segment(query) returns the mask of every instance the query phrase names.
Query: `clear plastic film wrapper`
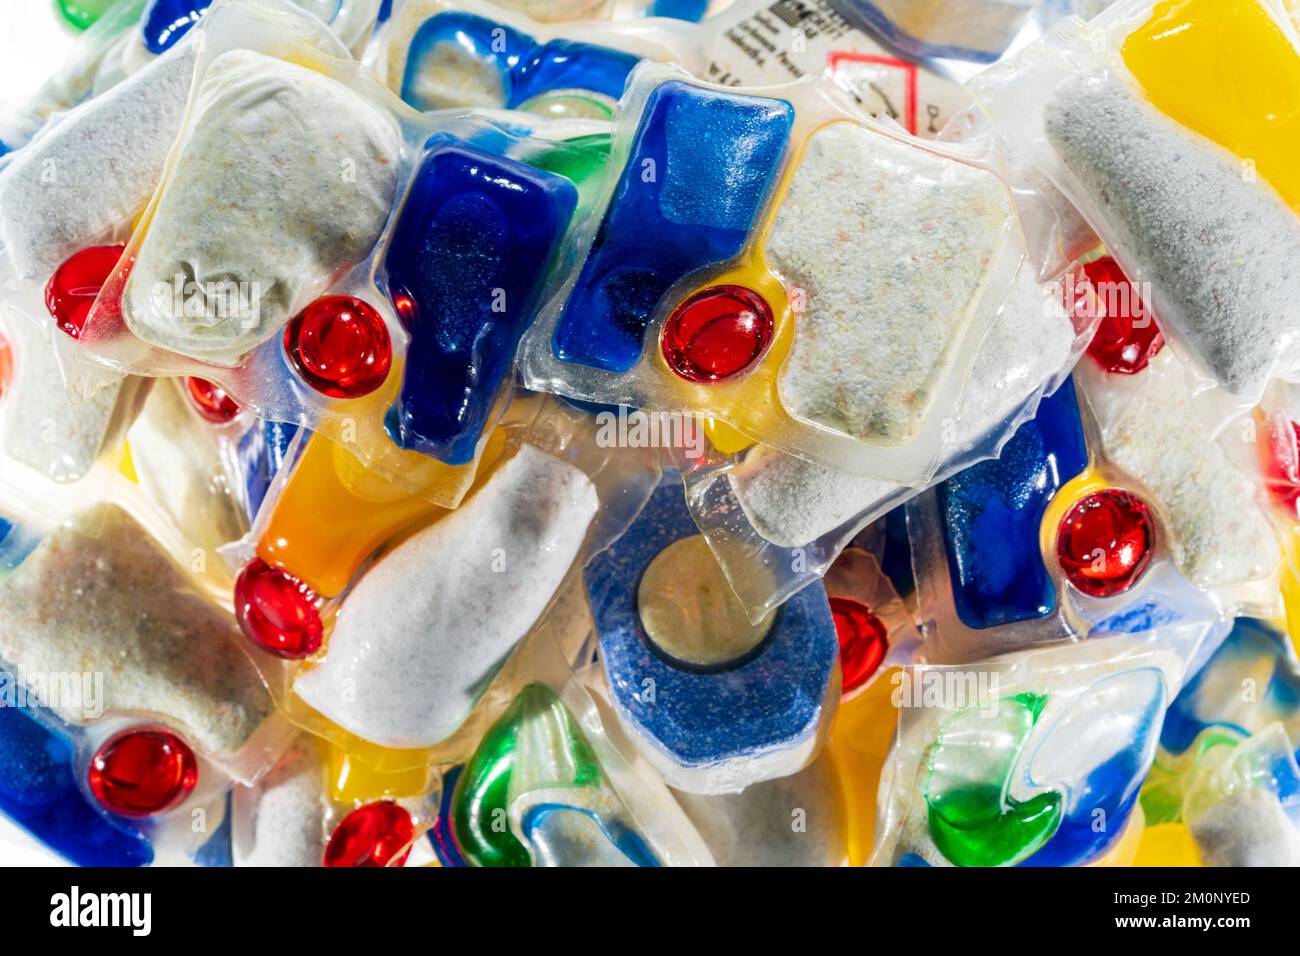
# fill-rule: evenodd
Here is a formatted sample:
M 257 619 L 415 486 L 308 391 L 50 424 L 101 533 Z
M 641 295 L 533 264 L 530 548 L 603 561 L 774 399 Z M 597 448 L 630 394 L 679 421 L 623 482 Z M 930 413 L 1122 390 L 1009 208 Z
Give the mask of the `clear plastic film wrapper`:
M 1144 637 L 1104 637 L 1078 644 L 1018 653 L 959 668 L 926 666 L 898 671 L 894 693 L 899 712 L 898 738 L 882 777 L 873 864 L 891 866 L 1130 865 L 1143 827 L 1141 812 L 1135 812 L 1140 786 L 1154 758 L 1165 708 L 1182 684 L 1186 648 L 1167 645 L 1157 633 Z
M 824 572 L 843 547 L 863 528 L 919 493 L 922 489 L 859 476 L 788 455 L 713 427 L 703 429 L 713 441 L 673 447 L 686 485 L 687 500 L 697 523 L 709 540 L 732 585 L 752 615 L 764 614 Z M 1067 288 L 1081 295 L 1073 273 L 1064 280 L 1039 285 L 1027 264 L 1016 278 L 1016 286 L 982 342 L 955 417 L 949 422 L 943 463 L 932 479 L 939 482 L 976 462 L 997 454 L 1024 420 L 1033 417 L 1041 397 L 1061 387 L 1095 325 L 1085 309 L 1075 309 Z M 763 567 L 765 574 L 752 574 L 754 565 Z
M 642 65 L 625 100 L 600 216 L 576 231 L 566 253 L 576 264 L 524 339 L 521 362 L 527 385 L 584 400 L 715 418 L 779 450 L 861 474 L 919 485 L 933 474 L 942 455 L 944 421 L 953 411 L 970 373 L 977 345 L 1007 298 L 1024 253 L 1018 222 L 1006 182 L 980 162 L 979 148 L 925 144 L 858 114 L 830 84 L 810 81 L 750 93 L 710 86 L 656 66 Z M 869 265 L 873 254 L 892 263 L 940 260 L 944 266 L 923 278 Z M 891 241 L 857 247 L 850 236 L 887 234 Z
M 21 824 L 73 861 L 87 865 L 174 864 L 224 854 L 226 793 L 234 781 L 251 784 L 274 763 L 293 731 L 276 710 L 267 682 L 276 662 L 244 646 L 232 614 L 216 605 L 135 516 L 116 502 L 104 501 L 57 520 L 23 528 L 9 524 L 1 549 L 6 570 L 0 589 L 0 650 L 6 694 L 22 698 L 5 709 L 4 769 L 26 767 L 24 778 L 0 780 L 0 799 Z M 141 759 L 165 769 L 136 790 L 118 783 L 121 768 Z
M 1184 362 L 1199 416 L 1212 432 L 1252 408 L 1273 378 L 1293 376 L 1297 364 L 1296 309 L 1300 281 L 1291 266 L 1300 250 L 1293 148 L 1295 122 L 1293 96 L 1300 60 L 1295 27 L 1281 6 L 1268 0 L 1126 2 L 1116 3 L 1089 24 L 1069 18 L 1018 55 L 987 70 L 968 87 L 1012 150 L 1030 159 L 1085 215 L 1130 279 L 1139 284 L 1162 332 Z
M 511 116 L 417 114 L 374 81 L 311 16 L 277 0 L 237 1 L 214 7 L 191 35 L 201 54 L 184 129 L 169 160 L 169 169 L 64 363 L 74 388 L 108 368 L 154 375 L 196 375 L 219 386 L 239 405 L 266 419 L 300 425 L 340 441 L 368 466 L 443 506 L 455 506 L 468 487 L 490 426 L 509 398 L 511 341 L 528 318 L 561 235 L 583 207 L 581 192 L 571 179 L 599 178 L 601 143 L 564 143 L 531 139 Z M 224 168 L 219 157 L 231 137 L 247 141 L 249 163 Z M 592 126 L 553 128 L 559 138 L 592 134 Z M 518 258 L 531 268 L 506 270 L 504 262 Z M 200 233 L 189 230 L 195 215 L 206 223 Z M 431 229 L 441 242 L 421 244 Z M 456 266 L 476 262 L 474 273 Z
M 453 3 L 442 0 L 410 0 L 400 6 L 382 29 L 366 59 L 388 86 L 413 108 L 423 110 L 458 108 L 516 109 L 553 118 L 613 119 L 629 74 L 641 59 L 676 63 L 695 72 L 701 68 L 703 28 L 668 20 L 620 23 L 588 22 L 543 23 L 498 5 L 477 2 Z
M 1154 764 L 1143 786 L 1140 799 L 1147 826 L 1138 865 L 1293 866 L 1300 863 L 1300 809 L 1297 805 L 1296 737 L 1300 730 L 1300 712 L 1296 705 L 1300 671 L 1288 636 L 1262 621 L 1242 618 L 1196 676 L 1190 680 L 1167 711 Z
M 461 508 L 449 512 L 363 472 L 347 452 L 320 435 L 307 438 L 271 489 L 248 543 L 228 553 L 246 561 L 234 588 L 236 611 L 249 640 L 283 659 L 283 704 L 291 720 L 341 746 L 357 746 L 361 762 L 396 771 L 459 758 L 507 702 L 527 674 L 527 652 L 514 653 L 544 631 L 581 639 L 590 627 L 573 583 L 578 568 L 620 534 L 652 488 L 657 470 L 653 461 L 614 456 L 596 446 L 588 416 L 546 398 L 519 399 L 493 443 L 494 452 Z M 358 506 L 340 513 L 342 499 Z

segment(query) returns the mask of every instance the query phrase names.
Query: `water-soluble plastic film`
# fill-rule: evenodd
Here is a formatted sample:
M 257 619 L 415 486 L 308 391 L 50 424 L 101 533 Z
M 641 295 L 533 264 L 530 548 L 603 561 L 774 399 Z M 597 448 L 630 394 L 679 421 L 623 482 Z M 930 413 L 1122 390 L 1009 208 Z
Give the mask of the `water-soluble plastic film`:
M 585 576 L 609 696 L 623 731 L 636 749 L 675 788 L 700 795 L 736 792 L 752 784 L 793 773 L 810 763 L 822 745 L 841 692 L 837 633 L 824 588 L 807 587 L 765 618 L 753 623 L 733 594 L 706 541 L 698 532 L 682 499 L 679 476 L 668 471 L 627 533 L 588 565 Z M 708 734 L 693 733 L 691 727 L 711 727 Z
M 365 59 L 406 104 L 421 110 L 474 107 L 516 109 L 553 118 L 613 119 L 629 74 L 641 59 L 676 63 L 696 73 L 701 69 L 701 28 L 675 21 L 593 22 L 543 23 L 490 3 L 407 0 L 386 23 Z
M 515 651 L 535 639 L 582 640 L 591 628 L 575 585 L 577 569 L 623 531 L 656 480 L 655 462 L 611 455 L 593 443 L 594 428 L 585 415 L 545 398 L 519 399 L 465 503 L 455 511 L 440 509 L 369 474 L 338 445 L 315 434 L 268 498 L 247 545 L 230 556 L 246 559 L 234 589 L 236 612 L 248 640 L 288 662 L 283 702 L 291 719 L 330 741 L 357 744 L 376 763 L 402 770 L 460 758 L 517 688 L 529 656 Z M 340 513 L 338 487 L 358 505 Z
M 116 502 L 104 501 L 79 511 L 51 531 L 4 582 L 0 657 L 16 676 L 90 672 L 103 674 L 103 713 L 148 715 L 176 723 L 200 750 L 236 779 L 253 780 L 265 767 L 284 728 L 267 689 L 277 665 L 271 658 L 245 646 L 232 615 L 203 594 L 193 579 L 131 513 Z M 85 722 L 74 701 L 59 714 L 70 722 Z M 46 612 L 52 601 L 64 611 L 57 624 Z
M 1078 644 L 1012 654 L 965 667 L 919 666 L 897 672 L 893 697 L 899 709 L 899 735 L 881 779 L 873 865 L 897 866 L 1130 865 L 1142 830 L 1142 814 L 1134 811 L 1140 786 L 1155 755 L 1165 709 L 1182 685 L 1184 661 L 1179 652 L 1164 646 L 1158 634 L 1147 638 L 1107 637 Z
M 442 809 L 431 840 L 443 866 L 654 866 L 709 865 L 715 862 L 666 785 L 622 739 L 614 717 L 597 689 L 586 686 L 582 667 L 577 675 L 554 642 L 535 648 L 531 682 L 519 689 L 464 763 L 445 771 Z
M 1166 714 L 1155 761 L 1141 791 L 1141 806 L 1160 857 L 1150 862 L 1164 865 L 1293 866 L 1300 862 L 1300 842 L 1296 825 L 1300 810 L 1296 805 L 1296 739 L 1300 724 L 1296 693 L 1300 686 L 1300 669 L 1288 636 L 1261 620 L 1240 619 L 1197 676 L 1190 678 Z M 1259 693 L 1243 700 L 1242 686 L 1258 686 Z
M 847 17 L 860 20 L 885 38 L 895 47 L 915 57 L 952 58 L 987 63 L 995 61 L 1015 38 L 1042 0 L 948 0 L 944 2 L 905 0 L 849 0 L 844 6 Z
M 922 485 L 939 466 L 945 420 L 954 413 L 981 338 L 1005 302 L 1024 254 L 1010 189 L 975 148 L 924 143 L 858 114 L 826 80 L 750 92 L 711 86 L 654 65 L 641 65 L 625 98 L 600 217 L 574 233 L 569 254 L 578 263 L 524 338 L 521 363 L 526 385 L 587 401 L 714 418 L 778 450 L 863 475 Z M 941 262 L 922 279 L 901 263 Z
M 0 455 L 8 462 L 17 463 L 46 480 L 61 483 L 76 483 L 91 473 L 97 464 L 118 450 L 121 437 L 138 410 L 147 384 L 140 380 L 115 376 L 84 398 L 75 400 L 65 390 L 51 339 L 62 334 L 41 315 L 27 315 L 29 306 L 45 312 L 39 301 L 41 289 L 31 288 L 14 292 L 0 292 L 0 365 L 3 381 L 0 385 Z
M 509 396 L 512 343 L 528 319 L 570 218 L 584 208 L 583 192 L 601 173 L 605 149 L 599 123 L 555 123 L 522 114 L 418 114 L 383 88 L 312 18 L 283 0 L 234 0 L 213 8 L 191 35 L 200 54 L 190 107 L 163 180 L 87 320 L 76 349 L 67 349 L 65 367 L 74 388 L 103 367 L 152 375 L 195 375 L 214 383 L 241 406 L 268 420 L 300 425 L 344 443 L 362 462 L 441 505 L 454 507 L 472 480 L 481 446 Z M 222 159 L 231 141 L 244 144 L 244 161 L 232 167 Z M 536 126 L 546 126 L 554 141 L 532 138 Z
M 693 516 L 713 548 L 734 590 L 753 616 L 762 616 L 822 574 L 849 540 L 863 528 L 918 493 L 922 489 L 850 474 L 755 444 L 726 454 L 714 442 L 694 458 L 686 449 L 675 449 Z M 995 456 L 1023 421 L 1034 416 L 1041 395 L 1054 393 L 1069 372 L 1096 323 L 1072 298 L 1067 311 L 1067 288 L 1078 297 L 1086 286 L 1071 274 L 1065 280 L 1038 285 L 1027 262 L 1017 277 L 1015 287 L 981 344 L 948 435 L 943 461 L 932 480 L 941 481 L 980 460 Z M 706 428 L 723 446 L 734 437 Z M 764 567 L 765 574 L 752 574 L 754 564 Z
M 807 76 L 826 76 L 868 114 L 889 121 L 922 138 L 935 138 L 954 115 L 969 105 L 969 97 L 948 71 L 936 63 L 909 57 L 882 39 L 870 26 L 849 15 L 839 0 L 803 0 L 795 5 L 784 0 L 738 0 L 700 25 L 712 33 L 707 42 L 707 64 L 697 77 L 728 86 L 759 87 L 786 83 Z
M 1294 117 L 1269 99 L 1282 77 L 1300 77 L 1300 50 L 1294 25 L 1272 0 L 1200 0 L 1189 4 L 1124 0 L 1088 24 L 1069 18 L 1021 53 L 989 69 L 967 87 L 1012 149 L 1031 160 L 1084 214 L 1130 278 L 1141 285 L 1160 329 L 1186 364 L 1199 412 L 1212 431 L 1251 409 L 1272 378 L 1293 374 L 1300 354 L 1295 328 L 1300 279 L 1289 265 L 1300 252 L 1297 188 L 1293 163 Z

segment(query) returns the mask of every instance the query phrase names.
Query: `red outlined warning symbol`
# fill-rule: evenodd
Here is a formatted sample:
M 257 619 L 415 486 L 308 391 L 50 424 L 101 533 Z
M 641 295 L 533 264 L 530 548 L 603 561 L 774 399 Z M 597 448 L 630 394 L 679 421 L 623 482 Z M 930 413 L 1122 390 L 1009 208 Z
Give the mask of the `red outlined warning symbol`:
M 891 57 L 847 51 L 831 51 L 828 56 L 828 67 L 831 78 L 839 86 L 857 98 L 873 113 L 890 115 L 914 135 L 918 132 L 918 69 L 915 64 Z

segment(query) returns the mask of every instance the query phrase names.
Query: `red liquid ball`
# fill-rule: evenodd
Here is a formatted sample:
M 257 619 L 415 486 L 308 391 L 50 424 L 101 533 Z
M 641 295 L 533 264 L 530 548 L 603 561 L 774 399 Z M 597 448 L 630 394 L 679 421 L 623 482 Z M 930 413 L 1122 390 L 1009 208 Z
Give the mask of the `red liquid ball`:
M 339 824 L 330 838 L 324 854 L 323 864 L 327 867 L 381 867 L 389 865 L 403 866 L 410 853 L 409 847 L 414 835 L 414 827 L 410 815 L 405 809 L 389 800 L 363 806 L 349 813 Z
M 349 296 L 327 296 L 312 303 L 285 328 L 284 348 L 296 373 L 314 389 L 327 396 L 339 398 L 355 398 L 372 392 L 385 381 L 391 365 L 392 351 L 389 333 L 381 315 L 365 301 Z
M 843 691 L 847 693 L 863 685 L 879 668 L 888 650 L 887 628 L 866 604 L 848 597 L 836 596 L 829 599 L 840 649 Z
M 189 377 L 186 381 L 188 392 L 193 404 L 203 418 L 215 424 L 224 424 L 234 419 L 239 414 L 239 407 L 221 387 L 207 380 L 196 377 Z
M 197 761 L 190 747 L 176 735 L 168 731 L 156 729 L 129 731 L 108 740 L 91 759 L 88 781 L 91 792 L 104 807 L 115 813 L 128 816 L 145 816 L 162 812 L 179 804 L 195 787 L 198 777 Z
M 294 660 L 307 657 L 319 650 L 323 637 L 323 627 L 319 612 L 319 598 L 307 585 L 281 569 L 273 567 L 260 558 L 254 558 L 241 571 L 234 586 L 234 601 L 237 618 L 245 635 L 259 647 L 280 658 Z
M 9 386 L 12 372 L 12 352 L 9 343 L 4 337 L 0 335 L 0 398 Z
M 1133 494 L 1117 489 L 1105 489 L 1089 494 L 1073 505 L 1061 522 L 1057 538 L 1058 559 L 1069 582 L 1081 592 L 1094 597 L 1109 597 L 1126 591 L 1138 581 L 1148 568 L 1155 546 L 1155 525 L 1148 506 Z
M 1164 341 L 1151 313 L 1146 307 L 1139 293 L 1139 287 L 1128 279 L 1112 257 L 1104 257 L 1085 265 L 1084 270 L 1095 289 L 1101 320 L 1086 353 L 1106 372 L 1129 375 L 1142 371 L 1163 346 Z
M 74 339 L 79 338 L 90 310 L 98 293 L 118 262 L 126 246 L 120 244 L 89 247 L 72 255 L 56 269 L 45 288 L 45 301 L 47 309 L 59 328 Z
M 699 383 L 720 381 L 740 374 L 755 364 L 770 343 L 774 329 L 773 315 L 767 302 L 752 290 L 739 286 L 727 285 L 702 290 L 681 303 L 666 322 L 661 337 L 661 348 L 666 361 L 674 373 L 685 380 Z
M 1261 454 L 1265 483 L 1272 502 L 1292 520 L 1300 516 L 1297 510 L 1297 503 L 1300 498 L 1300 425 L 1292 420 L 1280 429 L 1268 426 L 1268 440 L 1261 444 Z

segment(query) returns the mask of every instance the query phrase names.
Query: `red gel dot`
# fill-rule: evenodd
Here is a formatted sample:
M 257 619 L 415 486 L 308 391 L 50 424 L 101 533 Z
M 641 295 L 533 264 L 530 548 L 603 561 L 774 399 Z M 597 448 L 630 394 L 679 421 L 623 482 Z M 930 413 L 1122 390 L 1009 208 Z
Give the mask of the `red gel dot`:
M 1279 426 L 1270 423 L 1268 430 L 1268 440 L 1261 444 L 1261 454 L 1265 483 L 1274 505 L 1283 511 L 1292 519 L 1298 518 L 1297 503 L 1300 499 L 1300 424 L 1291 421 Z
M 745 287 L 726 285 L 702 290 L 681 303 L 666 322 L 661 337 L 661 348 L 668 365 L 679 377 L 692 382 L 715 382 L 735 376 L 751 367 L 761 356 L 772 338 L 774 323 L 770 307 L 760 295 Z
M 207 380 L 190 376 L 187 380 L 187 388 L 194 406 L 205 419 L 215 424 L 224 424 L 234 419 L 239 414 L 239 407 L 220 386 Z
M 353 398 L 367 394 L 380 386 L 387 377 L 391 365 L 392 351 L 388 330 L 380 314 L 366 302 L 350 296 L 327 296 L 312 303 L 285 328 L 284 348 L 295 370 L 311 387 L 330 397 Z
M 843 691 L 847 693 L 864 684 L 880 666 L 888 649 L 887 628 L 866 604 L 851 598 L 836 596 L 829 599 L 840 649 Z
M 1058 530 L 1057 545 L 1058 558 L 1068 581 L 1084 594 L 1096 597 L 1109 597 L 1126 591 L 1138 581 L 1149 565 L 1155 544 L 1155 526 L 1148 506 L 1133 494 L 1119 489 L 1104 489 L 1087 495 L 1072 506 L 1063 519 Z
M 405 809 L 389 800 L 363 806 L 349 813 L 339 824 L 330 838 L 324 854 L 323 864 L 327 867 L 382 867 L 391 864 L 403 866 L 410 852 L 409 845 L 414 837 L 414 828 L 410 815 Z
M 260 558 L 254 558 L 241 571 L 235 583 L 234 600 L 237 618 L 246 636 L 261 648 L 281 658 L 293 660 L 307 657 L 319 650 L 322 642 L 323 627 L 319 612 L 319 598 L 307 585 L 285 571 L 271 566 Z
M 4 337 L 0 335 L 0 398 L 9 386 L 12 372 L 12 352 L 9 343 Z
M 86 248 L 70 256 L 52 275 L 45 289 L 45 301 L 47 309 L 59 328 L 75 339 L 79 337 L 94 301 L 100 290 L 119 260 L 126 246 L 117 244 Z
M 1106 372 L 1117 374 L 1134 374 L 1143 370 L 1164 345 L 1164 340 L 1139 293 L 1139 287 L 1128 279 L 1112 257 L 1104 257 L 1086 265 L 1083 270 L 1095 289 L 1101 320 L 1086 353 Z
M 194 789 L 198 778 L 197 762 L 191 748 L 175 734 L 164 730 L 133 730 L 114 737 L 102 745 L 91 760 L 88 778 L 90 790 L 101 804 L 114 813 L 130 816 L 145 816 L 161 812 L 176 806 Z

